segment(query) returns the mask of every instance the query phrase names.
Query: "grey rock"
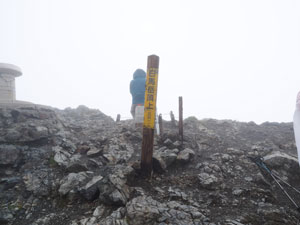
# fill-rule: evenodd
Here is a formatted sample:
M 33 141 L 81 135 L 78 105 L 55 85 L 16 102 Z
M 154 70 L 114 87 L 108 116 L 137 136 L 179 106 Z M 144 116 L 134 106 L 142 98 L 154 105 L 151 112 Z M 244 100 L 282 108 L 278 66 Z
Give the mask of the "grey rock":
M 161 153 L 160 152 L 160 156 L 164 161 L 167 167 L 168 167 L 174 163 L 177 157 L 177 153 L 178 149 L 173 149 L 175 150 L 167 150 Z
M 20 160 L 22 156 L 21 155 L 21 150 L 16 147 L 12 145 L 0 145 L 0 166 L 9 166 L 17 165 Z
M 102 176 L 94 176 L 86 185 L 81 188 L 80 187 L 80 192 L 84 197 L 86 199 L 89 201 L 91 201 L 99 197 L 99 191 L 98 186 L 103 178 Z
M 3 187 L 3 191 L 7 190 L 14 187 L 15 185 L 19 184 L 22 180 L 21 178 L 17 177 L 10 177 L 8 178 L 1 178 L 0 180 L 0 184 L 1 184 L 5 185 Z
M 187 163 L 194 157 L 195 153 L 192 149 L 187 148 L 185 149 L 178 154 L 177 159 L 178 161 L 183 163 Z
M 259 204 L 259 206 L 257 210 L 257 214 L 262 215 L 263 215 L 266 220 L 271 222 L 272 220 L 275 223 L 284 223 L 285 219 L 282 215 L 283 212 L 284 214 L 283 210 L 273 206 L 274 205 L 268 204 Z
M 161 157 L 157 155 L 153 155 L 152 161 L 153 167 L 153 171 L 159 173 L 161 173 L 165 171 L 167 167 L 165 162 Z
M 117 167 L 115 171 L 110 175 L 104 179 L 99 182 L 98 187 L 100 194 L 99 199 L 105 203 L 105 204 L 112 205 L 123 206 L 127 203 L 130 196 L 131 190 L 131 188 L 126 184 L 127 180 L 127 176 L 130 176 L 133 171 L 133 167 L 128 167 L 120 166 L 122 167 Z
M 49 214 L 43 217 L 38 219 L 34 222 L 33 223 L 32 225 L 49 225 L 51 224 L 51 220 L 56 217 L 56 214 L 54 213 L 50 213 L 52 214 Z
M 245 153 L 243 151 L 238 149 L 232 148 L 227 148 L 226 151 L 227 151 L 229 155 L 242 155 Z
M 3 141 L 5 140 L 9 142 L 17 142 L 22 136 L 21 132 L 18 131 L 14 129 L 8 129 Z
M 244 225 L 244 224 L 239 222 L 235 220 L 228 219 L 225 221 L 225 225 Z
M 114 211 L 107 217 L 99 222 L 99 224 L 108 225 L 132 225 L 127 222 L 129 220 L 125 217 L 125 213 L 126 209 L 122 207 Z
M 248 176 L 243 179 L 249 182 L 253 181 L 253 178 Z
M 102 153 L 102 149 L 92 148 L 89 150 L 88 149 L 87 156 L 90 157 L 97 157 L 101 155 Z
M 203 221 L 209 219 L 201 213 L 198 209 L 192 206 L 183 205 L 175 201 L 171 201 L 166 203 L 161 203 L 155 200 L 150 197 L 144 196 L 140 196 L 133 199 L 126 205 L 127 211 L 127 216 L 129 224 L 156 224 L 155 221 L 159 223 L 165 222 L 167 224 L 192 224 Z
M 181 146 L 181 142 L 179 141 L 175 141 L 173 144 L 173 145 L 175 148 L 179 148 Z
M 97 225 L 96 219 L 97 220 L 95 217 L 90 217 L 92 218 L 88 218 L 82 219 L 80 221 L 80 225 Z
M 0 224 L 7 224 L 11 222 L 12 222 L 12 221 L 14 218 L 13 214 L 8 210 L 0 210 Z
M 297 158 L 294 157 L 282 152 L 274 152 L 270 154 L 263 157 L 265 162 L 270 168 L 285 172 L 286 174 L 290 174 L 291 177 L 288 178 L 293 179 L 293 175 L 294 173 L 298 173 L 300 168 L 299 167 L 299 163 L 297 159 Z
M 198 175 L 198 178 L 200 182 L 200 185 L 205 188 L 210 189 L 217 189 L 219 184 L 219 180 L 214 175 L 210 175 L 206 173 L 202 173 Z
M 228 154 L 222 154 L 221 157 L 223 162 L 226 162 L 232 159 L 232 158 L 233 157 Z
M 80 185 L 81 187 L 90 177 L 92 173 L 82 172 L 78 173 L 71 173 L 64 178 L 60 181 L 59 193 L 62 195 L 66 195 L 67 194 L 71 191 L 76 191 L 80 189 Z
M 57 146 L 53 148 L 53 150 L 55 153 L 54 159 L 57 164 L 61 166 L 68 166 L 69 162 L 70 162 L 71 154 L 66 151 L 65 151 L 60 147 Z
M 128 197 L 124 194 L 119 191 L 120 190 L 115 189 L 110 195 L 111 196 L 109 196 L 111 200 L 113 205 L 125 205 L 127 201 Z
M 40 141 L 43 139 L 53 140 L 58 133 L 63 130 L 63 126 L 58 117 L 53 110 L 48 107 L 44 107 L 33 105 L 29 105 L 25 107 L 21 106 L 15 106 L 11 105 L 10 107 L 2 108 L 0 111 L 0 118 L 4 119 L 1 122 L 5 124 L 5 126 L 0 126 L 0 136 L 3 142 L 13 142 L 17 143 L 36 142 Z
M 130 221 L 133 221 L 128 224 L 151 224 L 153 223 L 159 218 L 160 214 L 157 208 L 157 206 L 159 203 L 154 200 L 150 197 L 147 198 L 143 196 L 142 196 L 135 198 L 126 205 L 127 211 L 127 216 Z
M 154 152 L 153 158 L 155 159 L 155 162 L 153 163 L 155 167 L 157 172 L 162 172 L 168 167 L 175 162 L 176 158 L 177 158 L 177 154 L 179 151 L 180 150 L 176 149 L 171 150 L 164 147 L 163 147 Z
M 236 196 L 240 196 L 244 191 L 241 189 L 234 189 L 232 192 L 232 194 Z
M 166 139 L 164 142 L 164 145 L 168 147 L 170 147 L 174 144 L 173 143 L 170 139 Z
M 52 189 L 52 186 L 53 174 L 50 173 L 50 171 L 44 170 L 37 170 L 35 171 L 26 173 L 23 177 L 23 182 L 25 183 L 26 189 L 27 191 L 31 192 L 36 195 L 43 196 L 48 196 Z
M 93 215 L 95 217 L 100 217 L 101 218 L 104 214 L 106 210 L 104 206 L 102 205 L 100 206 L 99 206 L 94 210 Z
M 76 162 L 72 162 L 68 164 L 66 168 L 67 171 L 71 173 L 77 173 L 85 171 L 88 171 L 88 169 L 87 165 L 83 164 L 85 163 Z

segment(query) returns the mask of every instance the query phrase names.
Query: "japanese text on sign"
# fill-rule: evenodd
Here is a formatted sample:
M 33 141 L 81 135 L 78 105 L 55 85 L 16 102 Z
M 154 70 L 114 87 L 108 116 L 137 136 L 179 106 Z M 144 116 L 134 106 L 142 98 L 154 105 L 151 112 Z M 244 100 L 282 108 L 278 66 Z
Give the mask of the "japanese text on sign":
M 150 128 L 154 129 L 155 122 L 156 104 L 157 93 L 158 77 L 158 68 L 149 68 L 147 72 L 146 86 L 145 93 L 144 115 L 144 127 Z

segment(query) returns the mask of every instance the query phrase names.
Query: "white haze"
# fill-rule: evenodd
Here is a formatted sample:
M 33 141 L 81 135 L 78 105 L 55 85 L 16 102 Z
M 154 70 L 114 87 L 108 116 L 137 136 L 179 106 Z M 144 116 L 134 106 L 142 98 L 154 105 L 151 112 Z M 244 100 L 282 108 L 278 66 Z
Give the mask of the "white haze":
M 166 119 L 171 110 L 178 116 L 178 97 L 183 95 L 184 117 L 195 116 L 199 119 L 205 118 L 230 119 L 241 121 L 253 121 L 260 123 L 265 121 L 290 122 L 294 111 L 296 95 L 300 88 L 300 0 L 213 0 L 207 1 L 197 0 L 32 0 L 0 0 L 0 62 L 12 63 L 22 68 L 23 76 L 16 79 L 18 99 L 60 108 L 75 107 L 82 104 L 92 108 L 96 108 L 114 118 L 120 113 L 123 119 L 130 118 L 131 97 L 129 93 L 129 83 L 136 68 L 146 69 L 147 56 L 153 54 L 160 56 L 158 100 L 158 113 L 162 113 Z

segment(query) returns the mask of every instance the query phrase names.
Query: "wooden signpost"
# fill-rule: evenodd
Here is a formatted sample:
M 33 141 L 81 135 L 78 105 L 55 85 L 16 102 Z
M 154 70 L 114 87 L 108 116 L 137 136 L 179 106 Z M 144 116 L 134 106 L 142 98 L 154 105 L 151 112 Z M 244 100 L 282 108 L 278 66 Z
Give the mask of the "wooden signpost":
M 155 55 L 148 56 L 147 71 L 146 83 L 145 94 L 144 113 L 143 136 L 142 146 L 141 163 L 141 171 L 143 175 L 147 177 L 151 176 L 152 170 L 152 160 L 153 152 L 154 132 L 155 125 L 156 109 L 156 103 L 157 95 L 158 79 L 159 61 L 159 57 Z

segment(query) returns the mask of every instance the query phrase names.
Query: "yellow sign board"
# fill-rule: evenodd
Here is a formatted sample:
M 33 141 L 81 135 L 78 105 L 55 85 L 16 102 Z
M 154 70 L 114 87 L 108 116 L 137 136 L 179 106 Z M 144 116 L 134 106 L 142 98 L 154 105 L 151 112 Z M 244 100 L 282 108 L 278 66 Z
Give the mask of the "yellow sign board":
M 144 127 L 154 129 L 155 124 L 156 108 L 157 91 L 158 83 L 158 68 L 154 68 L 150 67 L 149 69 L 148 67 L 146 82 L 145 94 L 144 113 Z

